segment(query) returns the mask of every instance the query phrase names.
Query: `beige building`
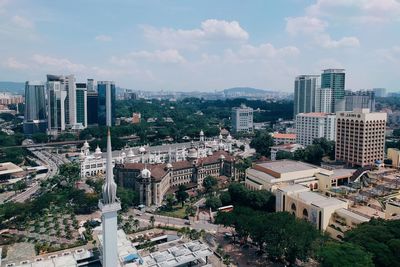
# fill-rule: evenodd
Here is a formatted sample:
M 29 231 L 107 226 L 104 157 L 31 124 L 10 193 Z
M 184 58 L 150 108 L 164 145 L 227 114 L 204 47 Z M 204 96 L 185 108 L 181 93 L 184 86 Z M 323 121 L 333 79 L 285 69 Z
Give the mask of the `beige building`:
M 399 168 L 400 166 L 400 150 L 395 148 L 389 148 L 387 151 L 387 158 L 391 160 L 392 162 L 392 167 L 397 168 Z
M 360 166 L 362 167 L 375 164 L 376 161 L 383 161 L 384 157 L 385 134 L 387 115 L 386 113 L 371 113 L 367 108 L 350 112 L 337 112 L 336 116 L 337 120 L 336 127 L 336 149 L 335 153 L 337 161 L 342 161 L 352 166 Z
M 370 219 L 354 212 L 344 208 L 340 208 L 335 211 L 331 216 L 329 224 L 327 228 L 326 227 L 326 232 L 330 234 L 331 237 L 342 241 L 345 232 L 354 228 L 358 225 L 362 223 L 368 222 Z
M 323 113 L 301 113 L 296 115 L 296 139 L 297 137 L 296 143 L 306 146 L 311 145 L 315 139 L 320 138 L 325 138 L 330 141 L 335 141 L 335 114 Z
M 276 132 L 272 134 L 272 135 L 274 142 L 275 145 L 286 144 L 292 144 L 296 143 L 296 134 L 290 133 L 280 133 Z

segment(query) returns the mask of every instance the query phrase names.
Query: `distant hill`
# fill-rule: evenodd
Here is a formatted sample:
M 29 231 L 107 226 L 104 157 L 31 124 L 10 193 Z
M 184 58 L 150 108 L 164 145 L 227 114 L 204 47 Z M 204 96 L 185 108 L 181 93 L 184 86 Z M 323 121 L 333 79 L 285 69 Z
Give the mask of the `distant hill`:
M 254 88 L 248 87 L 236 87 L 232 88 L 224 89 L 223 92 L 228 95 L 235 95 L 239 94 L 246 95 L 258 95 L 275 93 L 279 93 L 279 92 L 271 90 L 267 90 Z
M 24 92 L 25 87 L 25 83 L 23 82 L 14 82 L 0 81 L 0 91 L 3 91 L 17 93 L 23 94 Z

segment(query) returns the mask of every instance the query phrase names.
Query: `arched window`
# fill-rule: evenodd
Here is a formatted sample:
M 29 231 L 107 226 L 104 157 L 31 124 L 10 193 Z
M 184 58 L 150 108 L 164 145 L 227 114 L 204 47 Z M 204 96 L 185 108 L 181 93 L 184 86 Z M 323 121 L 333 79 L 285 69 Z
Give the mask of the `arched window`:
M 308 210 L 304 208 L 303 211 L 303 216 L 304 218 L 308 218 Z
M 292 203 L 291 208 L 293 211 L 296 211 L 296 207 L 295 203 Z

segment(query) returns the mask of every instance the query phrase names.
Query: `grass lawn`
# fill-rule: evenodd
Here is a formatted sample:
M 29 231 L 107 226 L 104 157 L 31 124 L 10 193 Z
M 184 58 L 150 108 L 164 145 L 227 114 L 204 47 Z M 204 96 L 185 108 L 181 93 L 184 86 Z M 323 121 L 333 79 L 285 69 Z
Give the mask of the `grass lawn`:
M 185 212 L 187 206 L 186 205 L 182 208 L 181 204 L 174 206 L 172 210 L 170 211 L 161 211 L 157 212 L 157 214 L 171 217 L 182 218 L 182 219 L 185 218 L 186 215 Z

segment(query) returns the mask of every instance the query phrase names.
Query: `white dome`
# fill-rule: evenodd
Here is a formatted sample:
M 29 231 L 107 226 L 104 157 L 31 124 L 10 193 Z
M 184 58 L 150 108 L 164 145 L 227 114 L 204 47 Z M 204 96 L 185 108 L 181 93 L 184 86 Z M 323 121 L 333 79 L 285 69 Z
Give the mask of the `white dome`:
M 89 148 L 89 145 L 86 139 L 83 146 L 86 148 Z
M 144 168 L 141 172 L 141 177 L 144 178 L 151 178 L 151 174 L 150 170 L 149 170 L 146 168 Z
M 144 148 L 143 146 L 139 148 L 139 152 L 142 153 L 144 153 L 146 151 L 145 146 Z
M 170 169 L 174 167 L 172 165 L 171 163 L 167 163 L 166 168 Z
M 84 159 L 85 157 L 85 155 L 83 151 L 81 151 L 79 157 L 80 159 Z
M 128 153 L 128 157 L 130 158 L 134 157 L 134 154 L 132 149 L 131 147 Z
M 220 132 L 219 139 L 223 139 L 223 137 L 221 133 Z
M 227 140 L 230 141 L 232 140 L 232 136 L 230 134 L 227 136 Z
M 190 148 L 188 151 L 188 158 L 193 158 L 191 159 L 197 158 L 197 150 L 194 148 Z
M 208 156 L 212 156 L 213 154 L 212 150 L 210 150 L 212 149 L 208 150 L 207 154 Z
M 102 153 L 100 148 L 99 147 L 98 145 L 97 148 L 95 150 L 95 154 L 101 154 Z
M 126 153 L 124 152 L 122 152 L 121 155 L 121 157 L 126 157 Z
M 202 129 L 200 132 L 200 136 L 204 136 L 204 133 Z
M 225 157 L 222 153 L 219 158 L 219 159 L 224 160 L 225 158 Z

